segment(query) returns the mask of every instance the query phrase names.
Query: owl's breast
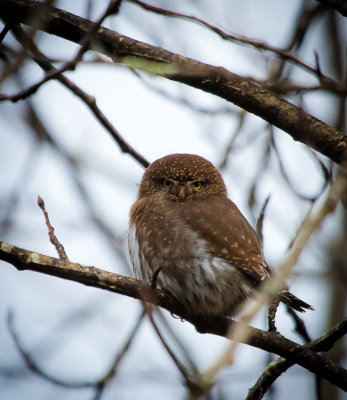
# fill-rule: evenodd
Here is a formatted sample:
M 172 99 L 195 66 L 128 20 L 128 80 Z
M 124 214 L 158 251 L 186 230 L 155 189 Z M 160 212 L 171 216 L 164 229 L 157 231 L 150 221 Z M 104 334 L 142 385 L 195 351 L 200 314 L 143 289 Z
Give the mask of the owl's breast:
M 149 269 L 153 271 L 160 266 L 167 269 L 179 264 L 186 263 L 197 258 L 206 256 L 206 246 L 203 239 L 187 225 L 184 218 L 175 209 L 181 205 L 169 200 L 160 200 L 155 198 L 148 201 L 142 199 L 135 203 L 131 211 L 131 215 L 129 229 L 129 253 L 133 264 L 142 266 L 141 269 L 134 267 L 136 276 L 146 279 L 149 273 L 144 274 L 143 271 Z M 142 276 L 137 273 L 136 272 L 142 272 Z
M 141 199 L 132 207 L 129 229 L 129 254 L 135 277 L 139 279 L 150 281 L 155 271 L 161 268 L 158 278 L 159 285 L 170 292 L 182 303 L 194 312 L 206 315 L 231 314 L 236 306 L 249 294 L 249 288 L 237 285 L 240 279 L 240 272 L 227 261 L 211 253 L 207 241 L 195 230 L 191 227 L 182 210 L 185 204 L 148 201 Z

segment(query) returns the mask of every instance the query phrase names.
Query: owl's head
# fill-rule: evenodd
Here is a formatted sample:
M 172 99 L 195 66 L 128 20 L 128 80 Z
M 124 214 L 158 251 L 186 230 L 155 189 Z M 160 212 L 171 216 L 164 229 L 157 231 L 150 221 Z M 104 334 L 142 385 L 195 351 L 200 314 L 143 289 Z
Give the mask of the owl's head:
M 182 202 L 186 199 L 199 198 L 204 198 L 210 195 L 219 195 L 226 196 L 226 187 L 220 174 L 216 168 L 208 161 L 200 156 L 188 154 L 173 154 L 164 157 L 153 162 L 147 169 L 142 180 L 139 191 L 139 198 L 161 192 L 165 194 L 173 200 L 178 200 Z

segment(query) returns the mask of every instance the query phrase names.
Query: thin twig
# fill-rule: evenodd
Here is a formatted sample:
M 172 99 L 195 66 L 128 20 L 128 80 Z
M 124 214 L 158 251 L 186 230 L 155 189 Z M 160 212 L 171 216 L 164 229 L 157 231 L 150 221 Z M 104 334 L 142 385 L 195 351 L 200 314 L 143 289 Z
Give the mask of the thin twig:
M 105 375 L 96 381 L 84 382 L 76 382 L 78 383 L 69 382 L 59 379 L 49 374 L 42 369 L 29 353 L 29 352 L 24 349 L 14 328 L 13 319 L 13 315 L 10 311 L 7 318 L 8 328 L 17 349 L 29 369 L 36 375 L 59 386 L 69 388 L 79 389 L 92 387 L 96 389 L 94 400 L 100 399 L 101 396 L 106 386 L 115 375 L 120 364 L 130 347 L 137 333 L 145 315 L 144 311 L 141 313 L 122 348 L 118 353 L 112 365 Z
M 263 223 L 265 214 L 271 195 L 270 193 L 266 198 L 263 204 L 261 211 L 257 220 L 256 227 L 256 232 L 261 246 L 263 249 Z
M 44 84 L 48 82 L 53 79 L 57 79 L 59 76 L 65 72 L 75 70 L 78 64 L 82 59 L 84 55 L 89 49 L 91 43 L 94 38 L 97 31 L 102 23 L 108 16 L 117 12 L 121 1 L 119 0 L 112 0 L 109 4 L 105 11 L 83 39 L 80 47 L 77 53 L 73 59 L 67 62 L 61 67 L 57 69 L 51 68 L 47 73 L 40 81 L 25 89 L 20 92 L 16 95 L 12 96 L 12 101 L 17 101 L 21 99 L 25 99 L 33 94 Z
M 12 24 L 9 22 L 10 23 L 6 23 L 2 30 L 0 34 L 0 43 L 2 43 L 2 42 L 6 36 L 7 34 L 11 29 L 12 28 Z
M 270 142 L 275 155 L 278 161 L 279 165 L 280 171 L 286 183 L 290 189 L 295 195 L 301 199 L 306 200 L 312 202 L 316 201 L 322 194 L 325 190 L 330 180 L 330 173 L 328 170 L 318 157 L 314 157 L 316 162 L 317 160 L 318 162 L 324 177 L 324 181 L 321 187 L 316 194 L 312 196 L 308 196 L 303 194 L 296 190 L 289 177 L 287 173 L 278 148 L 275 141 L 275 137 L 273 133 L 273 126 L 269 125 L 269 127 L 271 134 L 271 140 Z M 310 155 L 314 156 L 314 152 L 310 151 Z
M 287 279 L 292 269 L 297 262 L 303 250 L 311 237 L 321 224 L 326 217 L 334 211 L 343 194 L 347 188 L 347 170 L 343 167 L 339 169 L 339 170 L 335 180 L 332 184 L 326 199 L 324 203 L 316 213 L 307 217 L 307 219 L 303 222 L 302 227 L 295 240 L 292 248 L 286 260 L 282 264 L 279 269 L 281 276 L 285 279 Z
M 118 257 L 123 258 L 126 271 L 129 271 L 127 261 L 124 255 L 124 238 L 116 235 L 114 228 L 114 223 L 112 227 L 105 220 L 100 217 L 93 206 L 90 194 L 85 185 L 81 176 L 80 169 L 81 165 L 80 158 L 71 154 L 62 146 L 58 143 L 50 132 L 47 126 L 40 117 L 33 102 L 29 98 L 24 105 L 26 105 L 25 116 L 25 121 L 30 129 L 35 134 L 35 143 L 40 142 L 38 141 L 48 142 L 61 158 L 62 157 L 70 169 L 72 178 L 83 202 L 88 210 L 91 221 L 95 224 L 104 237 L 109 243 L 112 250 L 114 250 Z M 35 155 L 35 151 L 29 154 Z M 11 200 L 11 204 L 15 203 Z
M 153 307 L 143 302 L 144 308 L 148 315 L 151 323 L 159 339 L 167 352 L 181 373 L 181 374 L 184 379 L 186 387 L 190 390 L 191 398 L 197 398 L 206 393 L 210 390 L 213 385 L 204 381 L 201 377 L 199 372 L 194 364 L 194 368 L 190 371 L 185 367 L 177 357 L 162 334 L 153 316 Z M 192 365 L 191 361 L 189 365 Z
M 304 322 L 292 308 L 288 307 L 286 307 L 287 312 L 290 314 L 295 322 L 295 331 L 303 338 L 306 343 L 310 342 L 312 340 L 308 333 Z
M 101 397 L 107 385 L 116 374 L 118 368 L 120 363 L 128 351 L 130 347 L 133 342 L 136 335 L 137 334 L 146 314 L 144 311 L 142 311 L 128 337 L 121 350 L 117 355 L 111 367 L 105 375 L 99 381 L 95 386 L 96 390 L 93 400 L 99 400 Z
M 314 20 L 319 14 L 323 14 L 325 8 L 320 5 L 316 5 L 312 7 L 310 4 L 303 4 L 302 8 L 300 9 L 299 14 L 295 19 L 296 21 L 295 26 L 292 31 L 293 32 L 292 37 L 288 41 L 288 45 L 284 49 L 284 51 L 291 52 L 298 52 L 301 47 L 305 37 Z M 282 76 L 282 80 L 287 81 L 291 73 L 292 67 L 296 64 L 288 64 L 285 59 L 281 58 L 279 60 L 275 60 L 271 69 L 271 73 L 269 79 L 270 82 L 278 82 Z M 285 77 L 283 72 L 285 66 Z
M 51 242 L 54 246 L 58 252 L 59 258 L 65 261 L 69 261 L 63 246 L 57 238 L 55 234 L 54 233 L 54 229 L 49 220 L 49 217 L 47 212 L 45 208 L 45 205 L 43 200 L 39 195 L 38 197 L 38 205 L 41 209 L 43 212 L 48 230 L 49 237 Z
M 120 147 L 121 151 L 130 155 L 143 166 L 146 168 L 150 163 L 131 146 L 128 144 L 116 129 L 102 112 L 98 106 L 97 106 L 95 98 L 88 94 L 70 80 L 63 75 L 59 75 L 56 79 L 83 101 L 90 109 L 97 119 L 111 135 L 112 137 Z M 18 26 L 12 28 L 13 31 L 18 41 L 24 46 L 29 47 L 31 52 L 33 53 L 32 58 L 42 68 L 47 71 L 56 69 L 50 64 L 49 60 L 36 46 L 25 34 L 25 32 Z
M 62 387 L 71 388 L 82 388 L 93 387 L 95 384 L 95 382 L 78 382 L 76 383 L 64 381 L 52 376 L 46 372 L 37 364 L 29 353 L 29 352 L 24 349 L 16 332 L 13 325 L 13 315 L 10 311 L 8 314 L 7 321 L 9 331 L 13 339 L 15 345 L 18 351 L 25 362 L 29 370 L 33 372 L 36 375 L 46 380 Z
M 153 306 L 145 302 L 142 302 L 145 311 L 149 317 L 151 323 L 159 339 L 167 352 L 181 373 L 182 377 L 184 378 L 187 383 L 191 380 L 190 375 L 188 371 L 185 367 L 178 359 L 173 351 L 170 347 L 167 342 L 164 338 L 156 322 L 153 317 Z
M 157 309 L 157 314 L 160 318 L 162 323 L 165 327 L 176 344 L 180 349 L 186 360 L 187 364 L 188 364 L 193 376 L 198 376 L 201 374 L 200 373 L 197 367 L 193 361 L 188 351 L 188 350 L 183 344 L 182 340 L 178 338 L 176 334 L 168 322 L 160 308 Z
M 246 120 L 246 115 L 247 117 L 248 113 L 242 110 L 238 113 L 238 123 L 235 129 L 232 133 L 229 143 L 225 146 L 224 154 L 220 163 L 218 167 L 219 170 L 226 168 L 230 154 L 235 150 L 235 143 L 237 139 L 242 132 L 242 129 L 244 124 Z
M 132 69 L 131 71 L 139 80 L 144 86 L 167 100 L 169 100 L 181 106 L 187 107 L 193 111 L 200 114 L 212 116 L 221 115 L 238 115 L 246 113 L 242 110 L 238 111 L 229 106 L 222 106 L 213 109 L 195 104 L 187 98 L 182 95 L 180 96 L 176 96 L 172 95 L 169 91 L 164 90 L 148 81 L 145 77 L 136 70 Z M 102 62 L 106 62 L 103 59 Z M 113 63 L 110 65 L 114 65 Z
M 254 177 L 253 180 L 251 187 L 249 191 L 248 202 L 249 207 L 252 209 L 256 204 L 256 192 L 258 184 L 261 182 L 261 178 L 265 171 L 269 163 L 270 159 L 270 142 L 269 144 L 270 139 L 268 137 L 265 144 L 265 148 L 262 154 L 261 165 L 258 167 Z
M 39 161 L 38 152 L 38 144 L 36 140 L 30 147 L 27 155 L 24 160 L 20 160 L 23 162 L 18 178 L 14 181 L 13 179 L 13 189 L 9 191 L 5 199 L 2 199 L 2 212 L 3 217 L 0 216 L 0 233 L 10 230 L 13 225 L 15 212 L 19 204 L 20 197 L 23 193 L 23 189 L 30 180 Z
M 169 10 L 151 5 L 139 0 L 127 0 L 127 1 L 135 4 L 147 10 L 161 15 L 189 20 L 200 24 L 219 35 L 222 39 L 252 46 L 258 50 L 263 50 L 271 52 L 282 58 L 284 60 L 289 61 L 314 74 L 321 79 L 322 74 L 315 68 L 302 61 L 287 51 L 257 40 L 253 40 L 242 36 L 229 34 L 216 26 L 197 17 Z M 332 85 L 337 87 L 339 84 L 329 77 L 324 76 L 324 80 Z

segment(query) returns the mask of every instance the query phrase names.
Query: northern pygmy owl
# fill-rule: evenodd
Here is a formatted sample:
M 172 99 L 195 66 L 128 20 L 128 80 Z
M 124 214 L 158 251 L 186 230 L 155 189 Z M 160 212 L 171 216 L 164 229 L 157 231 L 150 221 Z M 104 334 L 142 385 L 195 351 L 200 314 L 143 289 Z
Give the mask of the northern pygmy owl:
M 157 281 L 160 286 L 170 292 L 185 308 L 191 314 L 201 316 L 232 316 L 240 304 L 256 291 L 262 282 L 270 277 L 271 271 L 265 262 L 257 235 L 235 204 L 227 198 L 226 187 L 220 174 L 210 162 L 200 156 L 187 154 L 174 154 L 162 158 L 152 163 L 145 172 L 138 193 L 138 199 L 132 207 L 130 213 L 129 236 L 129 252 L 135 277 L 149 281 L 160 267 Z M 287 291 L 283 289 L 279 295 L 280 300 L 296 310 L 301 311 L 311 307 Z

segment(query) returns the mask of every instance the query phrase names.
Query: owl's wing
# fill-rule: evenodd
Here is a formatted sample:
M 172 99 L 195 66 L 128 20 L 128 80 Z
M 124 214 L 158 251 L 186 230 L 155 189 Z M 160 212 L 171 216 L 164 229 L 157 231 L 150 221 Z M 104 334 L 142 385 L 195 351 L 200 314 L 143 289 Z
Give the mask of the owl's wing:
M 270 276 L 270 270 L 264 260 L 260 243 L 254 230 L 233 202 L 224 196 L 211 196 L 204 199 L 196 199 L 179 204 L 179 211 L 186 223 L 206 241 L 208 248 L 212 255 L 219 257 L 228 262 L 243 273 L 256 285 Z

